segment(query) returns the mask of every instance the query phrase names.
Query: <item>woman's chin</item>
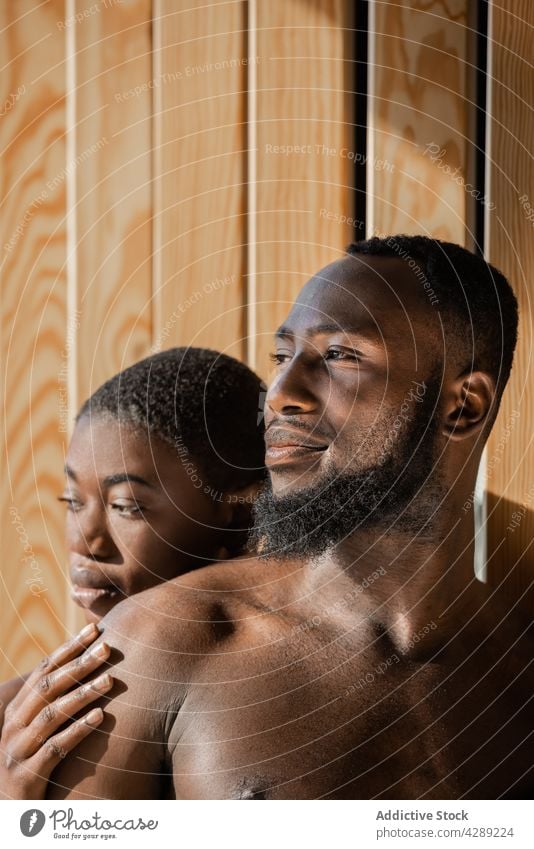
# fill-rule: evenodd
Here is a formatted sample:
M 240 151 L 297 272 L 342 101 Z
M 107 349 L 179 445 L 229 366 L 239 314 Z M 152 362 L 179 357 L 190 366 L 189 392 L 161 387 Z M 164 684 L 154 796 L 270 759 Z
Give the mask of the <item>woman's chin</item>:
M 103 617 L 100 615 L 84 608 L 84 618 L 87 624 L 98 624 Z
M 123 594 L 114 588 L 101 589 L 80 587 L 73 585 L 71 589 L 71 598 L 77 605 L 83 609 L 85 613 L 85 617 L 88 622 L 97 622 L 107 614 L 118 602 L 124 598 Z

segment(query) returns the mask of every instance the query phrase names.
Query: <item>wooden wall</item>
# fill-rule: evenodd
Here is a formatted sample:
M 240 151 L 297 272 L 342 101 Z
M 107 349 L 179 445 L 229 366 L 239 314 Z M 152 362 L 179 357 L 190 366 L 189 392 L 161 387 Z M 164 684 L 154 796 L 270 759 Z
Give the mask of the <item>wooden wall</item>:
M 155 3 L 154 56 L 155 91 L 153 118 L 154 146 L 154 321 L 155 343 L 164 347 L 184 343 L 212 347 L 239 357 L 245 357 L 246 243 L 246 193 L 247 153 L 246 103 L 248 63 L 245 1 L 192 4 L 187 0 L 159 0 Z
M 532 41 L 534 30 L 534 5 L 528 0 L 507 0 L 493 6 L 490 22 L 490 34 L 493 45 L 491 64 L 492 80 L 489 105 L 489 149 L 488 164 L 489 194 L 494 205 L 487 219 L 487 256 L 512 281 L 519 302 L 520 316 L 519 342 L 511 379 L 487 449 L 488 525 L 488 575 L 492 585 L 500 586 L 529 613 L 533 611 L 534 546 L 534 448 L 533 435 L 534 415 L 533 308 L 534 258 L 534 190 L 533 167 L 534 135 L 534 70 L 532 64 Z
M 352 86 L 352 56 L 345 31 L 352 23 L 345 0 L 321 0 L 308 3 L 298 0 L 270 3 L 257 1 L 257 51 L 259 56 L 253 118 L 256 126 L 254 149 L 256 178 L 252 203 L 256 237 L 250 247 L 255 253 L 254 262 L 253 297 L 256 302 L 255 319 L 250 328 L 255 347 L 251 359 L 257 368 L 265 372 L 268 354 L 272 349 L 272 332 L 281 324 L 298 292 L 313 273 L 337 257 L 352 237 L 352 226 L 342 219 L 350 217 L 353 208 L 352 167 L 348 154 L 352 149 L 352 113 L 350 101 Z
M 471 106 L 467 98 L 470 71 L 467 61 L 469 32 L 468 27 L 468 0 L 409 0 L 370 3 L 369 28 L 370 59 L 369 84 L 369 157 L 367 171 L 367 234 L 419 233 L 438 237 L 466 245 L 467 194 L 461 182 L 450 178 L 451 170 L 466 182 L 470 142 L 466 134 Z
M 66 442 L 67 366 L 66 181 L 66 106 L 65 37 L 55 24 L 63 16 L 63 3 L 58 0 L 37 6 L 30 0 L 0 4 L 0 53 L 3 65 L 0 86 L 0 145 L 2 153 L 0 210 L 2 363 L 3 421 L 1 540 L 2 559 L 1 594 L 2 678 L 10 677 L 36 660 L 39 652 L 63 639 L 66 613 L 62 512 L 57 504 Z
M 62 506 L 54 500 L 62 485 L 62 465 L 72 418 L 80 403 L 107 377 L 150 352 L 177 344 L 208 345 L 241 357 L 267 377 L 271 335 L 305 280 L 363 231 L 354 218 L 354 162 L 364 154 L 354 148 L 355 6 L 346 0 L 211 0 L 202 4 L 173 0 L 125 0 L 88 4 L 80 0 L 21 0 L 17 3 L 0 2 L 0 43 L 3 66 L 0 102 L 1 192 L 2 372 L 5 390 L 2 464 L 1 679 L 28 669 L 81 621 L 67 597 Z M 469 244 L 472 239 L 468 192 L 450 171 L 468 182 L 472 160 L 472 59 L 467 0 L 384 2 L 370 2 L 367 215 L 368 232 L 422 232 Z M 529 498 L 528 457 L 533 416 L 528 315 L 533 258 L 527 209 L 529 153 L 532 148 L 532 71 L 527 67 L 528 31 L 521 21 L 533 16 L 527 0 L 505 1 L 492 15 L 491 190 L 500 203 L 489 225 L 488 256 L 510 274 L 524 307 L 524 328 L 516 372 L 500 421 L 520 408 L 517 427 L 490 482 L 490 550 L 504 536 L 505 557 L 491 559 L 492 581 L 531 544 L 533 515 L 529 512 L 514 533 L 505 532 L 513 506 Z M 522 592 L 531 574 L 525 562 L 514 571 L 514 589 Z

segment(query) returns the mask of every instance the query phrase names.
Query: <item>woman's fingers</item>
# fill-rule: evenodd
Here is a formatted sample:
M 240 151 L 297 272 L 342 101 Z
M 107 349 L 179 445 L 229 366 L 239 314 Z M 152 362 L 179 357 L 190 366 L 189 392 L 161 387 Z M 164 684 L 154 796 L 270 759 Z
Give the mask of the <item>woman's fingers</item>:
M 101 724 L 104 718 L 102 708 L 95 708 L 86 715 L 73 723 L 66 729 L 51 737 L 41 746 L 25 767 L 32 770 L 36 776 L 47 781 L 52 771 L 68 753 L 74 749 L 78 744 Z
M 14 750 L 14 756 L 18 761 L 33 756 L 44 743 L 68 720 L 89 704 L 106 694 L 113 686 L 112 676 L 108 673 L 104 673 L 90 682 L 86 683 L 44 707 L 19 738 Z
M 6 710 L 8 714 L 14 714 L 18 711 L 20 706 L 25 700 L 28 694 L 35 691 L 41 678 L 49 674 L 69 661 L 80 655 L 99 635 L 98 627 L 93 623 L 86 626 L 73 638 L 63 644 L 51 654 L 42 660 L 29 676 Z
M 105 662 L 109 658 L 110 648 L 106 643 L 101 642 L 77 657 L 52 671 L 41 674 L 35 681 L 32 689 L 19 704 L 10 716 L 10 722 L 14 721 L 21 727 L 27 727 L 42 709 L 70 690 Z
M 88 682 L 83 680 L 95 673 L 109 657 L 111 648 L 104 642 L 94 643 L 99 634 L 97 626 L 89 626 L 73 639 L 64 644 L 37 667 L 6 708 L 0 743 L 0 782 L 2 789 L 15 798 L 43 798 L 49 776 L 58 763 L 103 721 L 103 713 L 100 707 L 91 709 L 87 715 L 75 720 L 71 719 L 111 689 L 114 681 L 107 672 Z
M 67 641 L 52 653 L 43 662 L 46 667 L 46 671 L 50 672 L 76 657 L 88 647 L 99 635 L 99 630 L 96 624 L 92 623 L 83 628 L 76 636 Z

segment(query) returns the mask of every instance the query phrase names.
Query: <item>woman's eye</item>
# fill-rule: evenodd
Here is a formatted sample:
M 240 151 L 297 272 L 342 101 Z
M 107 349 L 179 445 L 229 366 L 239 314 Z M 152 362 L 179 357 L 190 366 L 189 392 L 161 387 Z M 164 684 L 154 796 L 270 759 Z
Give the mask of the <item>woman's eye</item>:
M 142 514 L 142 507 L 136 502 L 129 501 L 127 502 L 120 501 L 116 501 L 110 504 L 112 509 L 120 515 L 129 516 L 134 516 Z
M 75 498 L 71 496 L 67 495 L 63 495 L 57 498 L 59 501 L 64 503 L 67 505 L 67 509 L 72 512 L 77 512 L 83 506 L 82 502 Z
M 272 362 L 278 365 L 282 364 L 288 361 L 291 357 L 290 353 L 279 352 L 269 353 L 269 357 Z

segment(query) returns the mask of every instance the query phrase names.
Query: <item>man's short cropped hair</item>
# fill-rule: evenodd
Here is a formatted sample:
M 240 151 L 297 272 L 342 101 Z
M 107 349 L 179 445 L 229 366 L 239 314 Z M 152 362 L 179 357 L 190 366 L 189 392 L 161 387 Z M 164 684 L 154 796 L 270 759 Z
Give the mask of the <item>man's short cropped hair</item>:
M 375 237 L 349 245 L 346 252 L 352 256 L 384 256 L 407 261 L 413 270 L 428 283 L 428 288 L 433 291 L 446 333 L 451 337 L 449 341 L 465 360 L 465 369 L 484 371 L 492 376 L 496 386 L 496 403 L 489 420 L 493 421 L 497 413 L 503 391 L 510 375 L 517 338 L 518 318 L 517 301 L 509 282 L 501 272 L 482 258 L 456 244 L 424 236 L 393 235 L 379 238 Z

